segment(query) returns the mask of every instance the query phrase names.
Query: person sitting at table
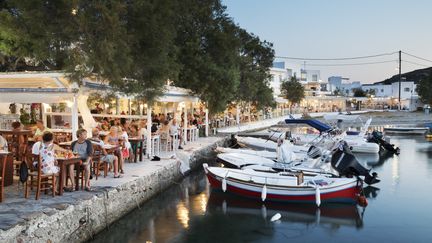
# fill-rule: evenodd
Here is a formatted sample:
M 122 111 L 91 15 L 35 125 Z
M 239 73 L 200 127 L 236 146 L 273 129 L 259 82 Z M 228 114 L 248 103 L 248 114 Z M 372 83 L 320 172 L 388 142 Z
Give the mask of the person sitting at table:
M 24 141 L 24 136 L 22 135 L 18 135 L 17 139 L 13 142 L 19 144 L 16 146 L 18 149 L 18 154 L 21 159 L 21 155 L 24 155 L 26 150 L 27 146 Z M 13 132 L 18 132 L 22 130 L 22 127 L 20 122 L 19 121 L 15 121 L 11 123 L 12 129 Z
M 104 142 L 105 144 L 109 144 L 118 146 L 120 147 L 115 150 L 115 155 L 117 155 L 119 159 L 119 163 L 120 171 L 121 174 L 124 174 L 123 163 L 123 159 L 121 151 L 122 142 L 121 135 L 120 137 L 118 133 L 118 129 L 116 126 L 112 126 L 109 133 L 105 138 Z
M 32 148 L 32 155 L 39 155 L 41 159 L 41 171 L 45 174 L 58 173 L 61 169 L 57 166 L 57 162 L 55 152 L 58 151 L 62 152 L 66 152 L 69 150 L 64 149 L 57 145 L 53 143 L 54 137 L 53 133 L 48 131 L 43 133 L 42 137 L 42 141 L 39 141 L 34 144 Z M 32 165 L 36 168 L 38 164 L 38 161 L 34 161 Z M 65 173 L 63 173 L 63 178 L 67 177 Z M 74 185 L 74 181 L 72 177 L 72 185 Z M 70 165 L 69 168 L 74 165 Z M 66 182 L 65 178 L 63 181 Z M 73 171 L 73 166 L 72 169 Z M 63 186 L 65 185 L 60 185 Z
M 41 141 L 42 139 L 42 135 L 46 132 L 50 132 L 50 129 L 44 126 L 43 121 L 41 120 L 37 120 L 36 122 L 36 126 L 37 128 L 34 134 L 34 137 L 35 141 Z
M 92 138 L 89 139 L 92 141 L 99 146 L 100 146 L 102 154 L 101 161 L 107 163 L 113 168 L 114 174 L 114 178 L 119 178 L 123 177 L 118 173 L 118 165 L 119 161 L 118 157 L 112 154 L 108 154 L 108 153 L 104 147 L 105 144 L 104 143 L 100 138 L 99 134 L 99 130 L 97 128 L 93 128 L 92 131 Z
M 8 144 L 6 139 L 1 135 L 0 136 L 0 150 L 7 151 L 8 151 Z
M 86 130 L 81 128 L 77 130 L 76 135 L 77 136 L 77 140 L 72 142 L 71 147 L 72 151 L 80 156 L 84 170 L 84 174 L 85 188 L 86 191 L 90 191 L 90 173 L 91 157 L 93 152 L 93 148 L 90 140 L 87 139 L 87 132 Z M 73 169 L 71 170 L 69 172 L 69 177 L 73 179 Z M 72 167 L 73 168 L 73 164 Z
M 176 134 L 177 136 L 178 141 L 181 141 L 181 134 L 179 130 L 179 127 L 175 118 L 174 119 L 173 118 L 169 127 L 170 132 L 169 132 L 171 137 L 174 137 Z M 181 143 L 179 143 L 178 149 L 184 149 L 181 147 Z

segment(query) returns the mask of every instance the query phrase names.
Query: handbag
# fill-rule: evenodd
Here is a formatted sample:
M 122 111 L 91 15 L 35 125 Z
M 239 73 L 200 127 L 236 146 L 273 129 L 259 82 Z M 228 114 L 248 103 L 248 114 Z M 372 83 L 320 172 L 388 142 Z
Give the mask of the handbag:
M 28 177 L 28 167 L 26 162 L 24 161 L 20 164 L 19 173 L 19 180 L 23 183 L 27 181 Z

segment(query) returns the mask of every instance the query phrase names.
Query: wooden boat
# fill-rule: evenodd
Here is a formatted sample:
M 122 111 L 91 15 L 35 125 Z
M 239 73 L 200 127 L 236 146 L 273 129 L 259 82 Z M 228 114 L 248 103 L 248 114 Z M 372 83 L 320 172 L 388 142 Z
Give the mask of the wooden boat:
M 418 135 L 422 135 L 426 133 L 429 129 L 426 127 L 393 127 L 389 128 L 384 128 L 384 132 L 388 134 L 403 134 Z
M 355 204 L 358 198 L 360 189 L 362 183 L 356 178 L 336 178 L 326 177 L 322 175 L 312 176 L 304 176 L 302 172 L 297 173 L 287 172 L 272 173 L 260 172 L 252 170 L 243 170 L 215 167 L 210 167 L 206 164 L 203 165 L 206 175 L 212 188 L 217 189 L 250 198 L 258 199 L 263 201 L 267 200 L 271 201 L 288 202 L 317 203 L 318 207 L 321 203 L 350 203 Z

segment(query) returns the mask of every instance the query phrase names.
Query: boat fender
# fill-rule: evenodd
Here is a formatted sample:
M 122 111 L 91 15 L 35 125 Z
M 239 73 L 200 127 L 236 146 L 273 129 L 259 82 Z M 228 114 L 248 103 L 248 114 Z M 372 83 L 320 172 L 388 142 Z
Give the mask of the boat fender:
M 368 204 L 368 202 L 365 196 L 364 195 L 360 195 L 358 198 L 358 204 L 362 207 L 366 207 Z
M 261 197 L 263 202 L 264 202 L 267 196 L 267 189 L 266 185 L 264 185 L 262 190 Z
M 316 201 L 316 205 L 319 207 L 321 203 L 320 190 L 318 185 L 317 184 L 315 191 Z
M 272 216 L 270 221 L 273 222 L 279 220 L 281 218 L 281 214 L 279 213 L 277 213 L 273 216 Z
M 222 188 L 223 192 L 226 192 L 227 187 L 227 183 L 226 178 L 225 176 L 222 181 Z

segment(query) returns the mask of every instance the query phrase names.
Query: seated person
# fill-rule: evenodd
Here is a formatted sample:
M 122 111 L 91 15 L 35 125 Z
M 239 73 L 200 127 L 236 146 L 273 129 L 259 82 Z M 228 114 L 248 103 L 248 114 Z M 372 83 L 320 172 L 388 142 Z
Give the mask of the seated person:
M 112 126 L 109 133 L 105 138 L 104 143 L 113 145 L 122 146 L 123 144 L 122 138 L 119 134 L 118 132 L 118 128 L 116 126 Z M 117 155 L 119 159 L 119 161 L 120 173 L 124 174 L 123 163 L 123 159 L 122 154 L 120 146 L 117 150 L 116 148 L 115 155 Z
M 45 127 L 42 120 L 37 120 L 36 125 L 37 128 L 34 134 L 34 137 L 35 141 L 41 141 L 42 139 L 42 135 L 46 132 L 50 132 L 50 129 Z
M 121 175 L 119 175 L 118 170 L 118 161 L 119 163 L 118 157 L 112 154 L 108 154 L 105 148 L 104 147 L 104 142 L 100 139 L 99 135 L 99 131 L 97 128 L 93 128 L 92 131 L 92 138 L 89 139 L 92 141 L 100 147 L 102 153 L 101 157 L 101 161 L 107 163 L 113 168 L 114 172 L 114 178 L 121 178 Z
M 93 148 L 91 142 L 87 138 L 87 132 L 86 130 L 81 128 L 77 130 L 76 134 L 78 139 L 77 140 L 72 142 L 71 147 L 72 151 L 80 156 L 84 170 L 85 189 L 86 191 L 90 191 L 90 171 L 91 157 L 93 152 Z M 73 169 L 71 170 L 69 172 L 69 177 L 73 179 Z M 73 165 L 71 165 L 72 167 L 73 168 Z
M 7 141 L 4 137 L 0 135 L 0 150 L 7 151 L 8 151 L 8 145 Z

